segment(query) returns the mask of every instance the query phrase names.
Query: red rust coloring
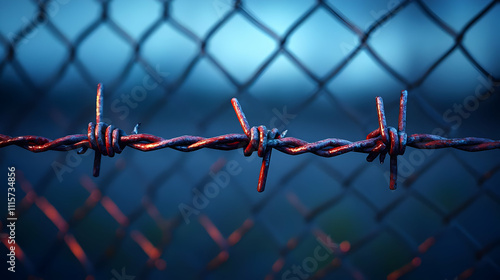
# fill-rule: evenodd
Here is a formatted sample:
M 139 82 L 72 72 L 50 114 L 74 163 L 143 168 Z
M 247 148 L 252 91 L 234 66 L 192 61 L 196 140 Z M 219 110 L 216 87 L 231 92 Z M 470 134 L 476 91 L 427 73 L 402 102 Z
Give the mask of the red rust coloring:
M 169 148 L 185 152 L 189 152 L 204 148 L 223 150 L 231 150 L 242 148 L 245 156 L 250 156 L 255 150 L 262 161 L 257 190 L 261 193 L 265 189 L 272 149 L 291 155 L 310 153 L 324 157 L 333 157 L 350 152 L 368 153 L 367 161 L 372 162 L 377 156 L 382 164 L 388 153 L 390 157 L 390 190 L 396 189 L 397 175 L 397 157 L 403 155 L 407 146 L 419 149 L 436 149 L 449 147 L 471 152 L 483 151 L 500 148 L 500 141 L 473 137 L 448 139 L 440 136 L 427 134 L 406 135 L 406 123 L 407 91 L 402 91 L 400 99 L 398 128 L 387 126 L 382 97 L 376 97 L 378 121 L 379 127 L 368 135 L 366 139 L 354 142 L 336 138 L 330 138 L 311 143 L 292 137 L 285 137 L 287 131 L 280 132 L 275 128 L 269 130 L 264 126 L 250 126 L 237 99 L 233 97 L 231 101 L 244 134 L 229 134 L 208 138 L 197 136 L 183 136 L 170 139 L 166 139 L 149 134 L 137 134 L 138 125 L 134 128 L 133 134 L 128 135 L 122 130 L 100 121 L 103 111 L 103 87 L 100 83 L 97 90 L 96 111 L 96 124 L 89 122 L 87 134 L 70 135 L 54 140 L 36 136 L 26 136 L 12 137 L 0 134 L 0 148 L 12 145 L 16 145 L 33 152 L 42 152 L 50 150 L 63 151 L 79 149 L 78 153 L 85 153 L 90 147 L 95 153 L 93 174 L 96 178 L 100 172 L 101 155 L 112 157 L 121 152 L 126 146 L 143 151 L 152 151 L 165 148 Z

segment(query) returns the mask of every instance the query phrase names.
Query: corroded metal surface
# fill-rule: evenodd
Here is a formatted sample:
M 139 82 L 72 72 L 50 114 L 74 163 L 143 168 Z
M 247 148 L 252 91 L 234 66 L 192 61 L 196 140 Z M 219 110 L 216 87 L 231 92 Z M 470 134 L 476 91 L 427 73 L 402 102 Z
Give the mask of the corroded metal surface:
M 242 148 L 245 156 L 251 156 L 254 151 L 263 159 L 259 177 L 257 191 L 264 192 L 269 167 L 272 149 L 291 155 L 310 153 L 324 157 L 332 157 L 351 152 L 368 153 L 367 161 L 371 162 L 378 157 L 382 164 L 388 153 L 390 157 L 390 189 L 396 189 L 397 173 L 397 156 L 403 155 L 407 146 L 420 149 L 454 148 L 471 152 L 483 151 L 500 148 L 500 141 L 482 138 L 471 137 L 461 138 L 445 138 L 437 135 L 423 134 L 406 135 L 406 112 L 408 92 L 402 90 L 400 100 L 398 128 L 387 126 L 382 97 L 376 97 L 378 120 L 379 127 L 367 135 L 367 139 L 353 142 L 336 138 L 330 138 L 310 143 L 294 137 L 286 137 L 286 131 L 280 133 L 276 128 L 269 129 L 264 126 L 250 126 L 240 105 L 235 97 L 231 101 L 244 134 L 229 134 L 208 138 L 197 136 L 182 136 L 169 139 L 165 139 L 154 135 L 137 133 L 137 125 L 132 135 L 127 135 L 123 130 L 100 121 L 103 110 L 103 87 L 100 83 L 97 90 L 96 111 L 96 123 L 90 122 L 88 126 L 88 133 L 72 135 L 53 140 L 37 136 L 24 136 L 12 137 L 0 134 L 0 148 L 12 145 L 16 145 L 33 152 L 42 152 L 50 150 L 63 151 L 79 149 L 78 153 L 85 153 L 89 148 L 95 151 L 93 175 L 97 177 L 100 171 L 100 163 L 102 155 L 111 157 L 122 152 L 126 146 L 143 151 L 152 151 L 165 148 L 169 148 L 185 152 L 195 151 L 204 148 L 223 150 L 231 150 Z

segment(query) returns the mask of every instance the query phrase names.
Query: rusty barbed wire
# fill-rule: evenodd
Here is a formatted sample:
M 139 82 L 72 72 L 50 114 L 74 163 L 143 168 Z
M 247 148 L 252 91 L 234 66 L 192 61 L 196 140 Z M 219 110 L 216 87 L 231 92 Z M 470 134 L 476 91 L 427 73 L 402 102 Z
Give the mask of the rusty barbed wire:
M 95 151 L 93 174 L 95 177 L 99 176 L 101 155 L 112 157 L 116 154 L 120 154 L 126 146 L 142 151 L 151 151 L 168 148 L 184 152 L 190 152 L 205 148 L 221 150 L 231 150 L 242 148 L 245 156 L 251 156 L 256 150 L 259 157 L 263 158 L 257 188 L 259 192 L 264 191 L 269 168 L 272 149 L 291 155 L 310 153 L 323 157 L 333 157 L 350 152 L 368 153 L 367 161 L 371 162 L 377 158 L 383 163 L 388 153 L 390 157 L 390 190 L 396 189 L 397 173 L 397 156 L 403 155 L 407 146 L 420 149 L 454 148 L 471 152 L 483 151 L 500 148 L 500 141 L 482 138 L 471 137 L 461 138 L 447 138 L 436 135 L 426 134 L 406 135 L 406 111 L 408 94 L 406 90 L 402 90 L 400 99 L 398 129 L 387 125 L 383 102 L 380 96 L 376 97 L 378 121 L 379 127 L 367 135 L 367 139 L 353 142 L 336 138 L 330 138 L 310 143 L 294 137 L 286 137 L 287 130 L 280 133 L 276 128 L 269 129 L 263 125 L 251 127 L 237 99 L 233 98 L 231 102 L 245 134 L 228 134 L 209 138 L 188 135 L 167 139 L 149 134 L 138 134 L 138 123 L 130 136 L 125 131 L 100 121 L 103 111 L 103 85 L 98 83 L 96 103 L 96 123 L 90 122 L 88 126 L 88 133 L 71 135 L 52 140 L 38 136 L 23 136 L 13 137 L 0 134 L 0 148 L 12 145 L 18 146 L 33 152 L 43 152 L 51 150 L 64 151 L 79 149 L 78 154 L 85 153 L 89 148 Z

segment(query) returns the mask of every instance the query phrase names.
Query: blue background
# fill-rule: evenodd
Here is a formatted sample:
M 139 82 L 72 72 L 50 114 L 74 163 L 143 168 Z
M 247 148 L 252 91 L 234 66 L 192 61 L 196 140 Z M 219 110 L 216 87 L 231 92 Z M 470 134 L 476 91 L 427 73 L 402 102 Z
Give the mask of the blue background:
M 140 132 L 171 138 L 183 135 L 212 136 L 242 132 L 229 100 L 237 96 L 251 124 L 289 130 L 287 135 L 311 142 L 331 137 L 360 141 L 377 126 L 375 96 L 383 96 L 389 125 L 396 126 L 400 90 L 409 89 L 407 133 L 441 133 L 449 137 L 482 137 L 500 140 L 498 83 L 500 75 L 500 4 L 489 1 L 367 1 L 252 0 L 236 2 L 225 0 L 123 1 L 18 1 L 1 0 L 0 5 L 0 133 L 13 136 L 36 135 L 54 139 L 70 134 L 86 133 L 87 123 L 95 120 L 95 92 L 98 83 L 104 83 L 104 120 L 130 133 L 136 123 L 141 123 Z M 402 274 L 400 279 L 498 279 L 500 275 L 500 154 L 498 150 L 474 153 L 448 149 L 422 152 L 409 147 L 400 160 L 399 189 L 390 192 L 387 184 L 388 164 L 366 163 L 365 155 L 352 153 L 333 158 L 322 158 L 308 154 L 293 157 L 274 151 L 265 193 L 256 192 L 260 161 L 255 154 L 246 159 L 241 151 L 200 150 L 189 154 L 167 149 L 145 153 L 129 148 L 113 158 L 103 157 L 100 177 L 92 178 L 93 151 L 78 157 L 75 151 L 32 153 L 15 146 L 0 149 L 1 167 L 16 166 L 18 214 L 16 239 L 25 256 L 19 261 L 15 277 L 4 269 L 7 248 L 1 244 L 2 275 L 25 280 L 29 276 L 47 279 L 113 279 L 124 270 L 139 279 L 281 279 L 286 271 L 314 256 L 319 231 L 347 249 L 330 255 L 308 274 L 321 279 L 384 279 L 415 261 L 421 265 Z M 209 174 L 219 166 L 226 170 L 230 161 L 242 171 L 229 177 L 227 185 L 186 223 L 179 212 L 179 204 L 193 204 L 193 191 L 217 182 Z M 160 251 L 152 261 L 138 243 L 141 235 Z M 67 229 L 58 228 L 47 215 L 48 202 L 67 224 Z M 69 248 L 68 236 L 73 237 L 83 250 L 86 260 L 81 263 Z M 233 245 L 229 237 L 246 222 L 253 226 Z M 129 223 L 120 222 L 104 207 L 112 201 Z M 208 267 L 209 262 L 223 251 L 229 258 L 213 270 Z M 218 245 L 210 235 L 207 224 L 214 224 L 224 241 Z M 5 199 L 0 199 L 0 209 L 6 209 Z M 61 174 L 53 166 L 68 168 Z M 421 245 L 433 241 L 427 251 Z M 2 233 L 8 231 L 2 218 Z M 290 118 L 281 118 L 286 111 Z

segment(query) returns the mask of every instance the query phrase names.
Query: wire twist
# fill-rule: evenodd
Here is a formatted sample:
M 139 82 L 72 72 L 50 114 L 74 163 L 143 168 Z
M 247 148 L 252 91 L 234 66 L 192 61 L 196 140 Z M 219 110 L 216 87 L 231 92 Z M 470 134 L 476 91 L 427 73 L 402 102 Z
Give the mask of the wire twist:
M 122 135 L 126 135 L 123 130 L 116 128 L 112 125 L 109 125 L 101 121 L 101 117 L 103 109 L 103 97 L 102 93 L 103 89 L 103 84 L 98 84 L 96 102 L 96 124 L 90 122 L 88 126 L 88 147 L 95 151 L 93 172 L 93 176 L 98 177 L 100 172 L 101 155 L 112 157 L 114 157 L 115 153 L 120 154 L 125 146 L 120 142 Z M 88 149 L 85 147 L 78 152 L 79 154 L 83 153 Z
M 387 153 L 390 155 L 390 189 L 394 190 L 396 188 L 397 172 L 397 155 L 403 155 L 406 149 L 407 139 L 407 135 L 405 131 L 406 127 L 406 115 L 407 91 L 403 89 L 400 99 L 400 105 L 398 131 L 393 127 L 387 127 L 382 97 L 376 97 L 379 128 L 368 134 L 367 139 L 376 139 L 376 145 L 367 157 L 367 161 L 372 162 L 379 155 L 380 162 L 383 163 Z
M 235 97 L 231 101 L 236 114 L 245 134 L 249 140 L 247 145 L 244 149 L 244 156 L 250 156 L 256 149 L 258 152 L 258 156 L 263 158 L 259 177 L 257 190 L 260 192 L 264 191 L 269 167 L 272 149 L 268 144 L 270 140 L 283 138 L 287 133 L 286 129 L 281 135 L 276 128 L 269 130 L 263 125 L 256 127 L 255 126 L 250 128 L 250 126 L 243 112 L 239 103 Z
M 330 138 L 311 143 L 292 137 L 286 137 L 286 130 L 281 133 L 276 128 L 268 129 L 264 126 L 250 126 L 237 99 L 233 97 L 231 101 L 244 134 L 229 134 L 208 138 L 197 136 L 182 136 L 169 139 L 165 139 L 151 134 L 138 134 L 138 123 L 135 127 L 132 134 L 128 136 L 123 130 L 100 121 L 103 111 L 103 87 L 100 83 L 97 88 L 96 109 L 96 123 L 90 122 L 88 126 L 87 134 L 70 135 L 53 140 L 38 136 L 25 136 L 13 137 L 0 134 L 0 148 L 12 145 L 16 145 L 33 152 L 42 152 L 50 150 L 63 151 L 79 149 L 78 153 L 85 153 L 89 148 L 95 151 L 93 173 L 95 177 L 99 176 L 102 155 L 112 157 L 116 154 L 120 154 L 126 146 L 143 151 L 152 151 L 160 149 L 169 148 L 185 152 L 190 152 L 204 148 L 223 150 L 231 150 L 242 148 L 245 156 L 251 156 L 253 152 L 257 151 L 257 155 L 262 158 L 262 162 L 257 189 L 260 192 L 264 191 L 268 173 L 272 149 L 291 155 L 310 153 L 324 157 L 333 157 L 350 152 L 368 153 L 367 159 L 368 163 L 379 157 L 379 161 L 383 163 L 388 153 L 390 157 L 390 190 L 396 189 L 397 184 L 397 157 L 404 154 L 407 146 L 420 149 L 436 149 L 449 147 L 471 152 L 483 151 L 500 148 L 500 141 L 482 138 L 471 137 L 450 139 L 436 135 L 424 134 L 406 135 L 406 111 L 408 94 L 405 90 L 401 92 L 399 111 L 398 129 L 387 125 L 382 97 L 376 97 L 378 121 L 379 127 L 367 135 L 366 139 L 354 142 L 336 138 Z

